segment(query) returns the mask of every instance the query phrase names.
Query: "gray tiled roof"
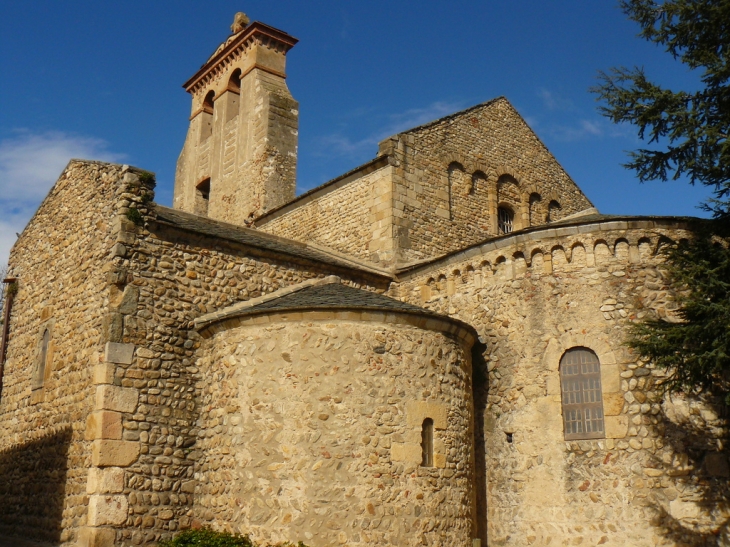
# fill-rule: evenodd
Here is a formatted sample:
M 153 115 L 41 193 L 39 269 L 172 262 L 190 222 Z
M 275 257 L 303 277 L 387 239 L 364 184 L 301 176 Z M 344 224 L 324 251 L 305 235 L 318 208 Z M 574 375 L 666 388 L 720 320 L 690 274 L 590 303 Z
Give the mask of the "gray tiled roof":
M 271 311 L 333 309 L 353 309 L 392 312 L 402 312 L 437 317 L 449 320 L 449 318 L 426 309 L 403 302 L 379 294 L 337 283 L 328 283 L 308 287 L 298 291 L 253 306 L 238 314 L 241 315 L 255 314 L 265 311 Z
M 368 266 L 354 260 L 350 260 L 333 252 L 329 253 L 325 249 L 270 234 L 258 230 L 238 226 L 165 207 L 157 204 L 156 209 L 158 223 L 169 225 L 188 231 L 237 242 L 245 245 L 270 251 L 298 258 L 332 265 L 349 270 L 355 269 L 364 272 L 368 272 L 383 277 L 391 277 L 387 273 Z

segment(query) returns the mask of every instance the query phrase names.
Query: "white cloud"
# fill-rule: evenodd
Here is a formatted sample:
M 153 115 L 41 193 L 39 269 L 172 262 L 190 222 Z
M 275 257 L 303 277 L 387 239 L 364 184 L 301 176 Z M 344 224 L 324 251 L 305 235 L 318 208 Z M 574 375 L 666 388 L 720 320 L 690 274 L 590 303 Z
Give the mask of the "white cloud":
M 554 138 L 561 141 L 573 141 L 582 140 L 595 137 L 601 137 L 605 135 L 607 123 L 603 120 L 595 120 L 581 119 L 571 125 L 556 125 L 551 127 L 546 131 Z M 608 136 L 617 136 L 612 133 Z
M 106 141 L 62 132 L 50 132 L 36 133 L 28 131 L 17 131 L 13 136 L 0 140 L 0 264 L 6 265 L 9 251 L 16 239 L 16 232 L 20 233 L 32 215 L 55 182 L 68 161 L 73 158 L 94 159 L 104 161 L 121 161 L 125 155 L 110 152 Z
M 319 140 L 319 154 L 329 156 L 335 155 L 340 156 L 352 156 L 369 152 L 376 153 L 378 143 L 385 138 L 456 112 L 464 107 L 459 103 L 445 102 L 439 101 L 422 108 L 416 108 L 385 116 L 380 128 L 374 131 L 369 135 L 360 139 L 354 139 L 340 132 L 323 136 Z M 372 112 L 362 111 L 362 115 L 372 115 Z
M 574 105 L 572 101 L 544 88 L 540 88 L 536 94 L 543 100 L 544 105 L 548 110 L 555 111 L 553 110 L 566 111 L 574 110 Z

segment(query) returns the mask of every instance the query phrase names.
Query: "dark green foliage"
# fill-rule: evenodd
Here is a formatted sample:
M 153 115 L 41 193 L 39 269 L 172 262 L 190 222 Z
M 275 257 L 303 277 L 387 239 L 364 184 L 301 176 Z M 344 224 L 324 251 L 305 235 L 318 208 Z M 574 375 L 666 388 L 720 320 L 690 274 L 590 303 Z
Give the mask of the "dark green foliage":
M 155 186 L 156 182 L 155 174 L 147 171 L 143 171 L 138 173 L 138 179 L 142 184 L 146 185 Z
M 730 405 L 730 250 L 727 246 L 728 240 L 705 229 L 699 231 L 693 241 L 684 241 L 666 248 L 667 267 L 675 289 L 679 306 L 677 315 L 681 322 L 671 322 L 657 319 L 635 324 L 632 329 L 629 344 L 644 358 L 652 361 L 659 366 L 667 369 L 668 377 L 663 385 L 671 391 L 685 391 L 691 393 L 704 391 L 723 396 Z
M 186 530 L 181 532 L 172 539 L 161 542 L 158 547 L 257 547 L 257 545 L 250 540 L 248 536 L 234 535 L 227 532 L 217 532 L 207 528 L 194 530 Z M 307 547 L 304 543 L 299 542 L 295 545 L 291 543 L 286 543 L 280 544 L 275 547 Z
M 673 91 L 649 81 L 643 68 L 616 68 L 600 75 L 600 84 L 593 89 L 603 103 L 602 113 L 617 123 L 626 122 L 636 126 L 641 139 L 655 145 L 653 149 L 640 149 L 631 153 L 631 160 L 626 166 L 636 171 L 641 182 L 687 177 L 691 184 L 700 183 L 713 189 L 714 197 L 702 205 L 716 218 L 697 232 L 693 240 L 669 246 L 665 252 L 666 262 L 672 284 L 678 292 L 679 322 L 652 320 L 634 326 L 629 344 L 644 357 L 667 369 L 668 379 L 664 386 L 671 390 L 693 392 L 706 391 L 724 395 L 730 405 L 730 252 L 727 245 L 730 240 L 730 87 L 730 0 L 624 0 L 619 3 L 624 12 L 641 27 L 640 36 L 665 48 L 668 53 L 691 69 L 701 71 L 701 84 L 697 90 Z
M 207 528 L 193 530 L 186 530 L 178 534 L 171 540 L 164 541 L 159 544 L 159 547 L 255 547 L 247 536 L 235 535 L 225 532 L 217 532 Z
M 127 219 L 134 223 L 136 225 L 143 225 L 144 220 L 140 212 L 135 208 L 130 208 L 126 214 Z
M 630 153 L 631 159 L 626 166 L 636 171 L 640 181 L 677 179 L 685 175 L 692 184 L 699 183 L 712 187 L 715 197 L 703 205 L 718 216 L 730 214 L 730 145 L 728 141 L 730 122 L 730 1 L 726 0 L 623 0 L 620 4 L 624 12 L 642 27 L 640 36 L 665 48 L 668 53 L 692 69 L 701 71 L 702 88 L 694 91 L 672 91 L 648 80 L 643 68 L 618 67 L 600 75 L 600 84 L 593 89 L 604 104 L 601 108 L 602 113 L 616 122 L 626 122 L 637 126 L 640 139 L 659 145 L 655 149 L 641 149 Z

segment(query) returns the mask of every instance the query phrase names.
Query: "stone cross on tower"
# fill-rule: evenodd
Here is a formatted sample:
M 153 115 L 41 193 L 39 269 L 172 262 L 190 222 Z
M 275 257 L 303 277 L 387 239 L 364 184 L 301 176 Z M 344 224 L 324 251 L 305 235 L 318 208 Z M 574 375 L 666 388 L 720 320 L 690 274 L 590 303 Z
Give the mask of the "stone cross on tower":
M 245 13 L 241 12 L 237 12 L 234 17 L 233 25 L 232 23 L 231 27 L 231 31 L 235 34 L 239 32 L 248 26 L 250 22 L 250 20 Z
M 299 41 L 286 33 L 259 22 L 249 23 L 248 17 L 240 11 L 235 15 L 231 36 L 223 42 L 197 73 L 183 85 L 192 96 L 192 111 L 187 137 L 177 164 L 173 207 L 182 210 L 241 225 L 252 215 L 256 216 L 294 199 L 298 132 L 298 105 L 287 88 L 285 78 L 286 53 Z

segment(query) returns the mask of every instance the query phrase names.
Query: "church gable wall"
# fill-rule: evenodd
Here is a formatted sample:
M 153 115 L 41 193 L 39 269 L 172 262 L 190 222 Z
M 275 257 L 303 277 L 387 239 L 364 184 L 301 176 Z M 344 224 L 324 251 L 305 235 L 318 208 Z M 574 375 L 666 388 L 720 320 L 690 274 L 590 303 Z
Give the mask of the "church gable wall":
M 279 216 L 269 219 L 265 217 L 259 224 L 260 229 L 280 236 L 302 241 L 313 241 L 333 249 L 361 259 L 377 262 L 392 256 L 393 250 L 392 221 L 392 167 L 386 165 L 327 193 L 309 198 L 305 197 L 296 207 Z
M 631 321 L 653 316 L 672 317 L 675 303 L 657 253 L 664 241 L 688 237 L 688 232 L 670 222 L 631 221 L 558 228 L 509 237 L 474 248 L 401 276 L 403 282 L 395 289 L 402 299 L 462 319 L 476 328 L 485 346 L 481 366 L 488 381 L 476 391 L 477 433 L 477 471 L 486 471 L 489 493 L 479 492 L 480 526 L 488 531 L 489 544 L 510 545 L 570 543 L 647 546 L 661 544 L 706 545 L 727 527 L 729 516 L 722 500 L 727 498 L 728 454 L 722 442 L 727 425 L 710 399 L 663 396 L 659 384 L 664 372 L 639 359 L 623 345 Z M 605 433 L 591 440 L 565 440 L 561 406 L 560 360 L 570 348 L 588 348 L 600 362 Z
M 398 245 L 400 261 L 409 261 L 446 254 L 498 234 L 497 208 L 504 207 L 510 209 L 514 217 L 514 230 L 545 223 L 550 203 L 554 202 L 552 222 L 593 206 L 505 98 L 491 102 L 392 137 L 380 143 L 380 153 L 393 156 L 395 165 L 394 206 L 394 231 Z
M 109 296 L 105 289 L 110 250 L 117 241 L 113 233 L 114 205 L 123 192 L 126 169 L 118 165 L 72 160 L 16 243 L 11 253 L 9 276 L 18 278 L 12 313 L 0 408 L 0 536 L 48 542 L 57 545 L 75 545 L 81 528 L 86 524 L 88 497 L 86 485 L 93 443 L 86 430 L 86 418 L 94 408 L 93 370 L 102 361 L 106 326 L 104 312 Z

